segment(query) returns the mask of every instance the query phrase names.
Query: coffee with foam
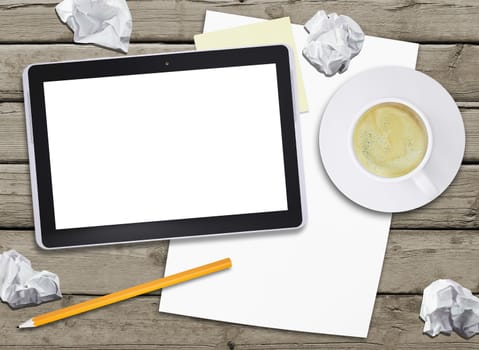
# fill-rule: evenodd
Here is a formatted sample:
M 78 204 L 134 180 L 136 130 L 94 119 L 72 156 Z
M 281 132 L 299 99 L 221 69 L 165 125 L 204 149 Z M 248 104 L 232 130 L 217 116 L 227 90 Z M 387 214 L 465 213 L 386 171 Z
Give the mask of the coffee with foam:
M 369 172 L 380 177 L 393 178 L 406 175 L 416 168 L 422 161 L 428 149 L 428 137 L 426 128 L 421 118 L 416 111 L 404 104 L 396 102 L 384 102 L 371 107 L 361 115 L 354 128 L 353 135 L 353 150 L 358 161 Z

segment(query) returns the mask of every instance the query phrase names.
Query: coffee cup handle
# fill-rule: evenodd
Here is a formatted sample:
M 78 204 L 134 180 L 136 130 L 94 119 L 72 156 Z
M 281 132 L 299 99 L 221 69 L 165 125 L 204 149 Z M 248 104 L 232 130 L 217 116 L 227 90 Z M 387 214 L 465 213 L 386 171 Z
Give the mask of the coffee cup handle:
M 437 192 L 437 188 L 431 180 L 424 171 L 421 171 L 413 177 L 413 180 L 417 187 L 424 193 L 428 195 L 432 196 Z

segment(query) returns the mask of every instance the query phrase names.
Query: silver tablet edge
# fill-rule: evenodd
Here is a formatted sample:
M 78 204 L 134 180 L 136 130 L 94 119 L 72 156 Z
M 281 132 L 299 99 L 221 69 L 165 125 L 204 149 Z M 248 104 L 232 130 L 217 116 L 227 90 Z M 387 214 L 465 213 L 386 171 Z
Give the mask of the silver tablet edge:
M 303 164 L 301 135 L 300 116 L 298 106 L 296 69 L 295 58 L 293 49 L 288 44 L 277 44 L 287 48 L 289 56 L 291 81 L 296 143 L 300 192 L 302 222 L 298 226 L 292 227 L 267 230 L 244 231 L 194 236 L 182 236 L 180 237 L 125 241 L 70 246 L 48 247 L 43 244 L 41 232 L 38 193 L 36 177 L 35 154 L 34 149 L 29 87 L 28 72 L 31 67 L 36 65 L 53 64 L 65 62 L 76 62 L 106 59 L 120 59 L 125 57 L 109 57 L 62 61 L 31 64 L 24 69 L 22 77 L 23 81 L 24 99 L 28 149 L 33 209 L 35 240 L 39 247 L 46 250 L 72 249 L 99 246 L 106 246 L 137 243 L 143 243 L 169 240 L 199 238 L 216 237 L 230 235 L 257 233 L 266 233 L 272 231 L 295 231 L 299 230 L 306 225 L 307 219 L 306 197 Z M 197 50 L 188 50 L 186 51 L 181 51 L 140 55 L 130 56 L 128 57 L 139 57 L 178 53 L 197 52 Z M 256 45 L 254 46 L 246 46 L 238 48 L 264 47 L 272 45 Z M 216 49 L 212 50 L 200 50 L 203 51 L 219 51 Z
M 23 72 L 22 77 L 24 97 L 25 115 L 28 154 L 29 158 L 29 165 L 31 188 L 34 224 L 35 240 L 38 246 L 44 249 L 52 249 L 45 246 L 42 240 L 40 219 L 37 181 L 36 172 L 35 153 L 33 139 L 33 134 L 31 110 L 30 100 L 29 81 L 28 75 L 29 69 L 35 64 L 33 64 L 26 67 Z

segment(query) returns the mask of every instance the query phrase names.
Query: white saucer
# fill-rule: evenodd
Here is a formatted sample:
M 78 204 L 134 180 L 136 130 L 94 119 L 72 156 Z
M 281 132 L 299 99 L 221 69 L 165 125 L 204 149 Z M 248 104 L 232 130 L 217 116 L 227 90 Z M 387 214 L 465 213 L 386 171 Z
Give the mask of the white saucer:
M 465 145 L 465 129 L 460 112 L 455 102 L 442 85 L 423 73 L 407 68 L 390 66 L 372 69 L 358 74 L 349 80 L 337 90 L 326 107 L 321 122 L 319 134 L 319 146 L 323 164 L 331 180 L 340 191 L 351 200 L 364 207 L 381 212 L 401 212 L 415 209 L 428 203 L 440 195 L 449 185 L 457 174 L 463 158 Z M 380 99 L 399 99 L 408 101 L 422 111 L 429 121 L 433 139 L 430 157 L 424 166 L 423 171 L 433 186 L 431 191 L 422 191 L 412 176 L 402 181 L 380 181 L 363 169 L 355 159 L 351 147 L 351 129 L 359 113 L 368 105 Z

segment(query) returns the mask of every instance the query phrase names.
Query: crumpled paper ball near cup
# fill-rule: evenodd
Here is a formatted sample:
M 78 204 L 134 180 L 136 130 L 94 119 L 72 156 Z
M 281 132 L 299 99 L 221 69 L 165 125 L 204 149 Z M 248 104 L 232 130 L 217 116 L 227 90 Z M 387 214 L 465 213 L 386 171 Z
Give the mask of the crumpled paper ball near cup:
M 364 33 L 358 24 L 348 16 L 340 15 L 333 13 L 327 15 L 325 11 L 318 11 L 305 25 L 305 29 L 309 34 L 307 43 L 303 50 L 303 56 L 320 72 L 329 77 L 339 73 L 345 72 L 348 68 L 351 60 L 361 51 L 365 37 Z

